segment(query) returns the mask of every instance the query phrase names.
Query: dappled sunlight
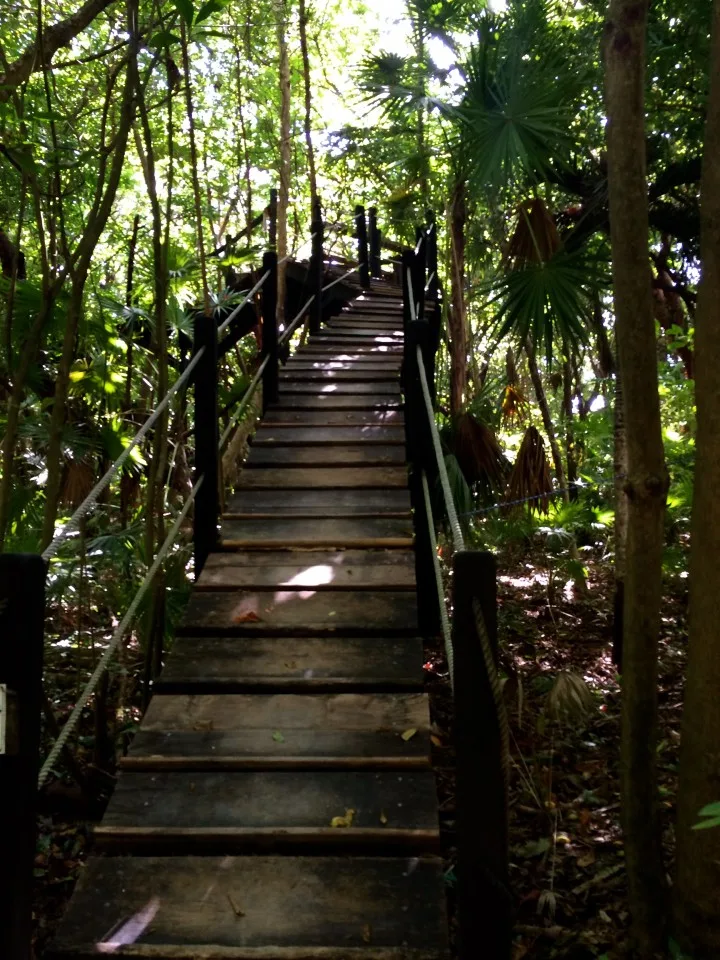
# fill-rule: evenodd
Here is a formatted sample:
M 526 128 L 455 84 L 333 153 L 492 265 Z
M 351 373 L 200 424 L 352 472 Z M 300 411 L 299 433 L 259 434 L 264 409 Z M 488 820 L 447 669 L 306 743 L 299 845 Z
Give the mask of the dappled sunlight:
M 322 393 L 328 393 L 337 391 L 337 385 L 333 384 L 328 384 L 321 387 L 320 389 Z
M 96 944 L 97 953 L 111 954 L 127 946 L 136 943 L 154 919 L 160 908 L 160 899 L 154 896 L 149 902 L 130 918 L 122 922 L 108 934 L 106 938 Z

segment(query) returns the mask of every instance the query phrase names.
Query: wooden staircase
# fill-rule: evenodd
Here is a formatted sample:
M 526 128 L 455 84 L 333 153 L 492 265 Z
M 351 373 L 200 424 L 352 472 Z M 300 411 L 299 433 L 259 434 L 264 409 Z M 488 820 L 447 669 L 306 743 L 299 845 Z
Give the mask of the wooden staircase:
M 207 560 L 101 826 L 95 832 L 98 853 L 85 866 L 53 948 L 55 956 L 81 958 L 99 956 L 252 960 L 439 960 L 447 956 L 447 928 L 427 695 L 423 691 L 423 645 L 417 620 L 413 530 L 405 460 L 403 408 L 399 380 L 403 344 L 401 290 L 376 280 L 371 293 L 361 294 L 290 359 L 280 374 L 280 397 L 259 426 L 240 483 L 223 516 L 220 547 Z

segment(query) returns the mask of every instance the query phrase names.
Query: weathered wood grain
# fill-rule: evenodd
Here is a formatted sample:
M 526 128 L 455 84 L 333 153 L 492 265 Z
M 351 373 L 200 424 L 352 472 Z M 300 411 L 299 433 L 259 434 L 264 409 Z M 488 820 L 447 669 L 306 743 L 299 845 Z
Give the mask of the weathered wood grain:
M 174 641 L 155 690 L 180 693 L 228 693 L 276 691 L 359 691 L 370 689 L 376 691 L 421 690 L 423 685 L 423 646 L 420 638 L 296 638 L 289 644 L 287 638 L 177 637 Z
M 317 468 L 309 467 L 287 468 L 259 468 L 243 471 L 239 479 L 238 490 L 312 489 L 317 490 L 407 488 L 407 471 L 405 467 L 395 466 L 387 467 L 349 467 Z
M 432 858 L 238 857 L 194 857 L 92 858 L 81 874 L 75 895 L 59 931 L 54 948 L 58 956 L 95 960 L 100 953 L 165 960 L 443 960 L 447 955 L 443 862 Z
M 198 591 L 191 596 L 179 633 L 189 634 L 260 635 L 316 636 L 331 633 L 345 633 L 356 636 L 398 633 L 413 636 L 418 632 L 416 597 L 411 592 L 381 591 L 299 591 L 283 589 L 275 592 L 243 591 L 235 593 Z
M 382 379 L 372 383 L 356 382 L 336 382 L 321 384 L 310 382 L 297 381 L 288 377 L 282 380 L 280 391 L 281 396 L 297 393 L 317 396 L 330 393 L 341 395 L 372 395 L 377 394 L 389 396 L 400 393 L 399 381 L 395 379 Z
M 221 549 L 281 549 L 285 547 L 338 547 L 359 548 L 396 547 L 413 548 L 413 529 L 411 519 L 377 518 L 368 519 L 322 518 L 291 518 L 269 519 L 248 518 L 243 520 L 226 519 L 221 522 Z
M 298 445 L 309 447 L 324 444 L 405 444 L 405 431 L 403 426 L 381 425 L 371 425 L 351 426 L 353 425 L 294 427 L 282 427 L 271 424 L 261 424 L 258 429 L 253 440 L 253 445 L 272 445 L 277 446 Z
M 364 444 L 321 444 L 310 446 L 284 446 L 272 444 L 252 446 L 244 466 L 251 469 L 262 467 L 295 467 L 303 465 L 314 467 L 343 467 L 356 466 L 375 467 L 389 465 L 405 465 L 405 447 L 399 444 L 387 445 L 369 442 Z
M 227 519 L 239 519 L 249 516 L 266 516 L 271 517 L 294 516 L 349 517 L 404 516 L 410 514 L 410 500 L 408 491 L 389 489 L 385 490 L 336 490 L 332 491 L 310 490 L 297 491 L 290 497 L 280 491 L 256 491 L 252 493 L 234 494 L 227 500 L 224 515 Z
M 312 395 L 301 395 L 297 394 L 284 396 L 282 391 L 277 403 L 272 405 L 270 411 L 291 409 L 298 411 L 302 410 L 323 411 L 349 411 L 358 410 L 365 411 L 402 410 L 403 402 L 400 395 L 379 393 L 357 396 L 335 394 L 331 392 Z
M 268 410 L 262 423 L 280 426 L 300 426 L 383 425 L 396 425 L 404 428 L 404 413 L 399 409 L 333 410 L 315 410 L 307 409 L 291 410 L 278 408 Z
M 282 385 L 290 382 L 351 383 L 366 383 L 370 384 L 392 382 L 399 378 L 399 368 L 374 370 L 358 366 L 350 369 L 319 369 L 315 368 L 305 369 L 288 365 L 281 370 L 279 376 Z

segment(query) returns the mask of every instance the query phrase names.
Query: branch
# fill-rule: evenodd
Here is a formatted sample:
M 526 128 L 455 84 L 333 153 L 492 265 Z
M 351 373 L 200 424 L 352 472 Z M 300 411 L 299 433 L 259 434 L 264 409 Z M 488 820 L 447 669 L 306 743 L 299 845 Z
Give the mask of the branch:
M 113 0 L 86 0 L 82 7 L 73 15 L 46 28 L 42 37 L 42 47 L 46 67 L 58 50 L 67 45 L 87 27 L 97 16 L 110 6 Z M 7 67 L 4 74 L 0 76 L 0 103 L 5 102 L 10 98 L 12 90 L 29 79 L 32 73 L 41 70 L 43 66 L 36 41 L 28 46 L 24 53 Z

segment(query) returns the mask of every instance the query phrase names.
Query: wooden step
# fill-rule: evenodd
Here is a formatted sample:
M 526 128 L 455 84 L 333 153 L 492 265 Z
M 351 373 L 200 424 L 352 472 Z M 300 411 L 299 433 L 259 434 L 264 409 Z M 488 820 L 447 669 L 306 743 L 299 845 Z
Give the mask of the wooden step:
M 377 444 L 405 444 L 405 427 L 386 425 L 356 426 L 351 425 L 298 427 L 279 427 L 271 424 L 261 423 L 257 430 L 253 439 L 253 446 L 266 445 L 283 447 L 292 445 L 311 446 L 329 444 L 360 444 L 364 445 Z
M 260 516 L 275 518 L 292 516 L 343 517 L 365 517 L 390 516 L 407 517 L 411 513 L 409 491 L 394 490 L 336 490 L 332 491 L 310 490 L 297 491 L 291 497 L 280 491 L 261 491 L 233 495 L 227 501 L 224 513 L 225 519 L 243 519 L 249 516 Z M 222 556 L 221 562 L 226 562 Z
M 156 693 L 183 693 L 334 692 L 371 690 L 375 692 L 422 690 L 423 644 L 421 638 L 350 638 L 346 637 L 294 638 L 290 649 L 287 638 L 178 637 L 174 641 L 161 676 L 153 686 Z
M 275 550 L 242 550 L 210 554 L 195 587 L 196 591 L 211 590 L 331 590 L 346 589 L 398 590 L 415 589 L 415 558 L 412 549 L 285 549 Z M 409 530 L 407 525 L 400 529 Z
M 269 412 L 290 409 L 294 411 L 306 410 L 321 411 L 383 411 L 402 410 L 403 406 L 402 397 L 396 393 L 391 394 L 383 393 L 368 393 L 361 395 L 348 395 L 334 391 L 302 393 L 286 393 L 282 391 L 279 396 L 278 401 L 271 406 Z
M 372 357 L 379 356 L 393 358 L 402 357 L 403 347 L 402 342 L 376 343 L 367 344 L 359 342 L 349 345 L 343 341 L 339 344 L 333 344 L 331 337 L 318 335 L 310 338 L 306 346 L 298 351 L 298 355 L 313 354 L 321 356 L 340 354 L 349 354 L 355 356 L 367 356 Z
M 322 384 L 307 382 L 288 376 L 281 379 L 280 396 L 289 396 L 293 394 L 300 394 L 314 396 L 330 393 L 338 395 L 373 395 L 378 393 L 382 396 L 400 396 L 400 386 L 398 378 L 389 379 L 385 378 L 372 383 L 358 382 L 337 382 Z
M 319 468 L 310 467 L 284 468 L 259 468 L 242 471 L 238 485 L 238 490 L 315 489 L 314 490 L 407 488 L 407 469 L 403 466 L 387 466 L 385 467 L 346 467 Z
M 196 769 L 239 769 L 428 768 L 430 753 L 430 723 L 427 698 L 424 693 L 381 693 L 373 692 L 322 694 L 318 693 L 236 694 L 226 692 L 216 695 L 178 695 L 166 693 L 153 698 L 123 766 Z M 292 663 L 293 645 L 286 642 L 286 658 Z M 408 731 L 418 731 L 408 738 Z
M 243 857 L 193 857 L 91 858 L 81 876 L 53 948 L 56 957 L 94 960 L 102 953 L 167 960 L 423 960 L 446 960 L 448 955 L 443 863 L 435 858 Z
M 354 334 L 338 331 L 327 330 L 327 332 L 316 335 L 309 342 L 314 348 L 318 346 L 327 346 L 335 349 L 339 347 L 348 350 L 355 350 L 363 346 L 374 349 L 386 347 L 390 349 L 395 348 L 396 352 L 401 352 L 403 347 L 403 338 L 398 336 L 374 331 L 358 332 Z
M 292 359 L 288 360 L 284 368 L 285 371 L 334 371 L 347 373 L 354 372 L 363 374 L 367 372 L 385 373 L 392 376 L 401 370 L 402 357 L 381 356 L 377 358 L 370 354 L 349 359 L 339 359 L 344 356 L 352 358 L 352 354 L 340 354 L 332 358 L 328 357 L 323 358 L 316 353 L 305 358 Z
M 304 369 L 293 366 L 288 366 L 280 370 L 279 377 L 281 385 L 290 382 L 311 382 L 315 381 L 326 382 L 346 382 L 359 383 L 394 382 L 399 379 L 399 369 L 369 370 L 357 368 L 349 370 L 335 369 Z
M 158 770 L 152 771 L 128 770 L 121 772 L 102 824 L 92 831 L 100 849 L 137 853 L 171 849 L 177 854 L 192 853 L 270 851 L 291 847 L 294 851 L 320 853 L 372 844 L 392 853 L 403 847 L 417 853 L 436 853 L 440 847 L 434 776 L 430 770 L 400 770 L 359 770 Z M 353 811 L 351 825 L 344 828 L 332 827 L 333 818 L 344 817 L 349 809 Z
M 351 636 L 374 635 L 393 633 L 413 636 L 418 633 L 416 596 L 412 592 L 351 590 L 319 591 L 309 589 L 305 591 L 283 590 L 274 592 L 258 591 L 219 592 L 197 591 L 191 596 L 178 634 L 217 635 L 260 635 L 315 636 L 344 633 Z
M 245 466 L 252 469 L 266 467 L 295 467 L 303 465 L 314 467 L 349 467 L 354 465 L 366 467 L 380 467 L 393 464 L 404 465 L 406 460 L 404 444 L 382 445 L 374 443 L 365 444 L 329 444 L 309 446 L 300 446 L 252 445 Z
M 346 337 L 349 339 L 356 338 L 376 338 L 376 342 L 391 342 L 402 338 L 402 329 L 398 327 L 388 327 L 387 330 L 366 325 L 361 327 L 355 324 L 339 322 L 330 322 L 327 326 L 329 333 L 338 339 Z
M 265 550 L 305 547 L 350 548 L 400 548 L 413 549 L 413 531 L 412 518 L 403 519 L 393 518 L 278 518 L 249 518 L 240 520 L 222 519 L 220 540 L 222 550 L 255 548 Z
M 314 426 L 385 425 L 396 425 L 404 428 L 404 416 L 402 411 L 398 409 L 338 410 L 310 410 L 306 409 L 292 410 L 280 408 L 271 408 L 265 414 L 262 423 L 277 426 Z

